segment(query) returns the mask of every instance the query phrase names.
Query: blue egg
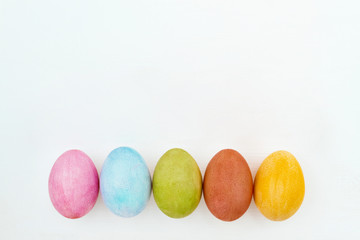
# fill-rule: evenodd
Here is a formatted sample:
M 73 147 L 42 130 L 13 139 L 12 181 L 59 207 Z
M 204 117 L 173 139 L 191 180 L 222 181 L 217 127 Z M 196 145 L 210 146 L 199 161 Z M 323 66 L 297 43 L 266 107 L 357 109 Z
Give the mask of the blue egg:
M 149 199 L 151 192 L 151 178 L 148 167 L 139 153 L 133 149 L 128 147 L 121 147 L 113 150 L 108 156 L 103 165 L 100 178 L 100 189 L 102 197 L 106 205 L 113 213 L 122 217 L 131 217 L 140 213 L 145 207 Z

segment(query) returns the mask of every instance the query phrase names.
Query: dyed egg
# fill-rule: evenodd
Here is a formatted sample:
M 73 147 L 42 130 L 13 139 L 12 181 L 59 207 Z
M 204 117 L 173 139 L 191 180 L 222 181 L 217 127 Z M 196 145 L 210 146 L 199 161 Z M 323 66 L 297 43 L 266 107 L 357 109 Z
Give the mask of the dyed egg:
M 230 149 L 226 149 L 220 151 L 212 158 L 207 167 L 205 172 L 203 188 L 205 201 L 208 208 L 213 215 L 219 219 L 225 221 L 232 221 L 237 219 L 243 215 L 247 210 L 251 202 L 253 187 L 253 182 L 250 169 L 246 161 L 241 154 L 234 150 Z
M 136 151 L 128 147 L 120 147 L 112 151 L 108 156 L 103 165 L 100 177 L 100 188 L 101 194 L 106 206 L 115 214 L 122 217 L 131 217 L 140 213 L 145 207 L 149 199 L 151 191 L 151 177 L 147 166 L 141 155 Z
M 85 153 L 79 150 L 69 150 L 61 155 L 54 164 L 51 170 L 48 183 L 48 188 L 51 201 L 56 210 L 65 217 L 73 219 L 82 217 L 92 209 L 96 202 L 99 190 L 99 180 L 97 171 L 93 162 Z
M 271 220 L 280 221 L 287 219 L 293 215 L 301 207 L 305 192 L 305 184 L 302 170 L 296 158 L 290 153 L 286 151 L 278 151 L 269 155 L 263 162 L 257 172 L 254 185 L 254 198 L 256 205 L 264 216 Z
M 155 168 L 153 179 L 153 190 L 154 198 L 160 210 L 168 216 L 174 218 L 182 218 L 192 213 L 198 205 L 201 198 L 202 188 L 202 177 L 198 166 L 196 162 L 190 154 L 183 150 L 175 147 L 174 149 L 168 150 L 159 160 Z

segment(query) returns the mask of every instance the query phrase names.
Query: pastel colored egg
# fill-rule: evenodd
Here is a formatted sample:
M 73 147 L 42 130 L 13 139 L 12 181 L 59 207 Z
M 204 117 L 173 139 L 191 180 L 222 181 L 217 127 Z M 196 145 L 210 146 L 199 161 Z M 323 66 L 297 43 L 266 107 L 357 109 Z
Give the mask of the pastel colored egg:
M 156 203 L 160 210 L 169 217 L 176 218 L 182 218 L 192 213 L 198 205 L 201 198 L 202 188 L 202 177 L 198 165 L 191 155 L 182 149 L 174 148 L 175 149 L 168 150 L 159 160 L 155 168 L 153 179 L 153 192 Z
M 263 215 L 269 219 L 275 221 L 280 221 L 285 220 L 292 216 L 301 207 L 305 192 L 305 184 L 302 170 L 296 158 L 290 153 L 286 151 L 278 151 L 269 155 L 263 162 L 257 172 L 254 184 L 254 198 L 256 205 Z
M 204 198 L 208 208 L 213 215 L 219 219 L 225 221 L 232 221 L 237 219 L 243 215 L 248 209 L 252 199 L 253 183 L 251 172 L 249 167 L 246 161 L 241 154 L 234 150 L 230 149 L 226 149 L 220 151 L 212 158 L 207 167 L 205 172 L 203 188 L 204 194 Z
M 83 152 L 79 150 L 69 150 L 61 155 L 54 164 L 51 170 L 48 182 L 48 188 L 51 201 L 56 210 L 65 217 L 73 219 L 82 217 L 92 209 L 96 202 L 99 190 L 99 180 L 98 173 L 94 164 L 90 158 Z
M 149 199 L 151 191 L 151 177 L 147 166 L 141 155 L 133 149 L 128 147 L 119 147 L 112 151 L 108 156 L 103 165 L 100 178 L 100 189 L 102 197 L 107 207 L 115 214 L 122 217 L 132 217 L 140 213 L 145 207 Z

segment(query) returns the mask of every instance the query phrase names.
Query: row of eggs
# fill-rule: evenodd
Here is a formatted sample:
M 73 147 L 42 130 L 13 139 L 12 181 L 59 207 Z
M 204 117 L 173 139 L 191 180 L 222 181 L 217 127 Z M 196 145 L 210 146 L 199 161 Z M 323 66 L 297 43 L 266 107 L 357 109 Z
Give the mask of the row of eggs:
M 278 151 L 271 154 L 264 160 L 257 172 L 254 182 L 247 162 L 239 152 L 231 149 L 224 149 L 217 153 L 208 164 L 203 181 L 198 165 L 192 156 L 184 150 L 179 148 L 170 149 L 160 158 L 155 168 L 152 183 L 150 173 L 144 160 L 138 152 L 128 147 L 120 147 L 112 151 L 105 161 L 99 178 L 98 173 L 92 160 L 83 152 L 79 150 L 70 150 L 62 154 L 56 161 L 51 170 L 48 185 L 50 198 L 57 211 L 64 216 L 72 219 L 81 217 L 88 213 L 94 206 L 100 191 L 105 204 L 114 213 L 122 217 L 131 217 L 140 213 L 145 207 L 150 197 L 152 188 L 155 201 L 160 210 L 168 216 L 174 218 L 183 218 L 192 213 L 198 205 L 203 191 L 205 201 L 208 208 L 215 217 L 224 221 L 233 221 L 242 216 L 248 209 L 253 195 L 255 204 L 264 216 L 271 220 L 278 221 L 284 220 L 292 216 L 299 208 L 303 200 L 305 192 L 305 186 L 303 174 L 300 165 L 294 156 L 286 151 Z

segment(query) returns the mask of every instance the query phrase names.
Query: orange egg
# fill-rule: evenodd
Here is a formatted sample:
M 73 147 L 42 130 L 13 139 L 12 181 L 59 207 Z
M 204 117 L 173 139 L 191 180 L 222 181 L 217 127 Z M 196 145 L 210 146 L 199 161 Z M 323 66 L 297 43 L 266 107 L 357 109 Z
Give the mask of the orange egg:
M 246 161 L 241 154 L 234 150 L 230 149 L 225 149 L 217 153 L 211 160 L 208 165 L 205 173 L 203 186 L 204 198 L 208 208 L 213 215 L 219 219 L 225 221 L 232 221 L 237 219 L 243 215 L 247 210 L 251 202 L 253 187 L 253 182 L 250 169 Z
M 305 194 L 305 184 L 303 172 L 296 158 L 290 153 L 286 151 L 278 151 L 269 155 L 262 163 L 256 174 L 254 186 L 254 196 L 255 204 L 264 216 L 273 221 L 282 221 L 287 219 L 294 215 L 301 205 Z

